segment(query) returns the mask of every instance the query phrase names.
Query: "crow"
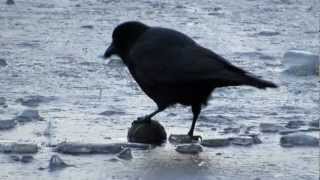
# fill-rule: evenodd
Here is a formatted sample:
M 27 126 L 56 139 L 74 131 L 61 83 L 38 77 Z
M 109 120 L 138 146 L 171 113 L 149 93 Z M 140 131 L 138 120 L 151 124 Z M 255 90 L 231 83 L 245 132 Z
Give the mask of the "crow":
M 193 114 L 193 119 L 191 127 L 188 134 L 191 138 L 197 138 L 193 134 L 196 122 L 201 111 L 202 106 L 207 104 L 208 99 L 214 89 L 219 87 L 249 85 L 260 89 L 271 88 L 275 88 L 278 86 L 272 82 L 261 79 L 246 71 L 235 66 L 219 55 L 208 49 L 201 46 L 185 34 L 168 28 L 156 27 L 149 26 L 137 21 L 130 21 L 119 24 L 114 30 L 112 34 L 112 42 L 104 54 L 104 58 L 108 58 L 113 55 L 118 55 L 129 70 L 131 75 L 141 88 L 157 105 L 157 110 L 143 117 L 139 117 L 135 122 L 144 123 L 150 122 L 151 118 L 168 107 L 177 103 L 191 107 Z

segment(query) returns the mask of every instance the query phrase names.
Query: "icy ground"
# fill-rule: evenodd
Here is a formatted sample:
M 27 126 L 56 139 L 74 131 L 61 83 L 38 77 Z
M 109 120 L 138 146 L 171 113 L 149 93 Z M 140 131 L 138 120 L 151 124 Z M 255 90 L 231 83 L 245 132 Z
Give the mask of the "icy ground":
M 132 120 L 154 110 L 155 106 L 133 81 L 128 72 L 115 58 L 109 62 L 100 58 L 110 41 L 112 30 L 119 23 L 128 20 L 138 20 L 151 25 L 174 28 L 193 37 L 196 41 L 222 55 L 238 66 L 279 84 L 281 88 L 263 91 L 248 87 L 219 89 L 214 93 L 208 106 L 204 109 L 201 117 L 197 124 L 196 133 L 206 138 L 211 138 L 225 135 L 220 133 L 223 128 L 238 126 L 257 126 L 264 121 L 283 125 L 292 120 L 311 121 L 319 118 L 319 77 L 314 76 L 302 77 L 293 77 L 282 75 L 283 66 L 281 62 L 284 53 L 289 49 L 301 49 L 319 53 L 319 2 L 315 0 L 240 0 L 236 1 L 216 0 L 187 0 L 163 1 L 143 0 L 139 1 L 123 0 L 53 0 L 49 1 L 37 0 L 16 0 L 15 5 L 7 5 L 3 0 L 0 4 L 0 59 L 7 61 L 7 66 L 0 66 L 0 96 L 6 99 L 7 108 L 0 106 L 0 120 L 11 119 L 25 110 L 31 108 L 38 110 L 44 121 L 35 121 L 17 125 L 14 129 L 0 131 L 0 141 L 29 142 L 37 143 L 41 148 L 31 163 L 14 162 L 8 154 L 0 153 L 0 180 L 31 180 L 68 179 L 87 180 L 131 179 L 142 180 L 152 179 L 241 180 L 271 180 L 319 180 L 319 148 L 311 147 L 282 148 L 279 144 L 280 135 L 275 133 L 259 135 L 263 144 L 247 147 L 232 146 L 221 148 L 206 148 L 198 155 L 180 155 L 170 143 L 149 151 L 133 150 L 133 159 L 114 161 L 112 155 L 91 155 L 83 156 L 59 155 L 68 163 L 76 166 L 53 172 L 38 169 L 47 166 L 50 158 L 55 152 L 48 146 L 65 141 L 96 142 L 125 142 L 127 130 Z M 167 110 L 156 117 L 166 128 L 168 134 L 182 134 L 187 132 L 191 123 L 191 114 L 189 109 L 178 106 Z M 39 95 L 48 97 L 48 101 L 32 107 L 23 106 L 20 99 L 30 95 Z M 307 133 L 319 137 L 318 132 Z M 105 110 L 107 115 L 98 115 Z

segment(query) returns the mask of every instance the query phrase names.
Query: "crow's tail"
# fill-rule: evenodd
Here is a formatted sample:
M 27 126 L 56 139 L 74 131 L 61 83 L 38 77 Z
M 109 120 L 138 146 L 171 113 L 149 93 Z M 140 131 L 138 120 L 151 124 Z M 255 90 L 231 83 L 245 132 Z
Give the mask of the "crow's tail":
M 247 79 L 245 84 L 248 85 L 253 86 L 260 89 L 271 88 L 277 88 L 278 86 L 274 83 L 273 82 L 261 79 L 252 75 L 248 75 L 247 78 L 249 79 Z

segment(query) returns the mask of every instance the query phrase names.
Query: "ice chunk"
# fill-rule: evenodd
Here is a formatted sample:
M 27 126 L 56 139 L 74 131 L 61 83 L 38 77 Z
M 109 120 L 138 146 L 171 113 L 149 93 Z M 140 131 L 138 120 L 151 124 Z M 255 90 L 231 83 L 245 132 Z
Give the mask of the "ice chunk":
M 201 146 L 197 144 L 187 144 L 183 145 L 179 145 L 176 147 L 176 151 L 180 153 L 187 154 L 196 154 L 203 151 Z
M 208 147 L 220 147 L 227 146 L 231 143 L 230 142 L 228 138 L 218 138 L 214 139 L 208 139 L 202 140 L 201 145 Z
M 38 151 L 38 146 L 35 144 L 16 143 L 0 143 L 0 152 L 9 153 L 22 153 L 20 154 L 29 153 L 37 153 Z
M 188 143 L 199 142 L 197 141 L 192 139 L 192 137 L 191 139 L 189 135 L 183 134 L 173 134 L 169 136 L 169 142 L 173 144 L 183 144 Z
M 294 133 L 296 134 L 291 134 L 282 136 L 280 140 L 280 144 L 285 147 L 300 146 L 319 146 L 319 139 L 315 137 L 312 136 L 299 133 Z
M 319 74 L 319 56 L 310 52 L 301 50 L 290 50 L 285 53 L 283 60 L 283 63 L 285 67 L 285 73 L 294 75 L 298 76 L 302 76 L 315 75 Z
M 49 165 L 49 170 L 52 171 L 65 168 L 66 167 L 71 166 L 67 164 L 57 155 L 53 155 L 50 160 Z
M 133 158 L 132 153 L 130 148 L 124 148 L 122 151 L 117 154 L 117 157 L 121 159 L 128 160 L 129 160 Z
M 69 142 L 67 143 L 61 143 L 56 147 L 56 151 L 67 154 L 111 154 L 109 153 L 114 154 L 119 153 L 124 147 L 124 145 L 119 143 L 117 144 L 103 144 L 83 143 Z
M 245 146 L 249 146 L 255 143 L 254 142 L 254 141 L 252 137 L 248 137 L 242 136 L 244 137 L 235 137 L 230 139 L 232 144 L 236 145 Z

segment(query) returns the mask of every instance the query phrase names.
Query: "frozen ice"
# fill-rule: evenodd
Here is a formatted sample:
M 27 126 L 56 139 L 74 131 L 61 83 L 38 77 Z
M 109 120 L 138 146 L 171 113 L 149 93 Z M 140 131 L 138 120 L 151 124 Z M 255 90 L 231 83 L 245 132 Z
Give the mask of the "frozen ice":
M 319 67 L 320 69 L 319 62 L 319 56 L 310 52 L 302 50 L 288 50 L 284 55 L 283 59 L 283 63 L 285 67 L 285 71 L 283 72 L 290 74 L 298 76 L 317 75 L 319 72 Z

